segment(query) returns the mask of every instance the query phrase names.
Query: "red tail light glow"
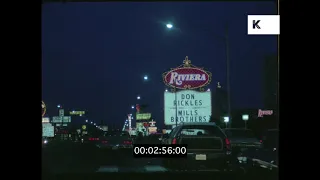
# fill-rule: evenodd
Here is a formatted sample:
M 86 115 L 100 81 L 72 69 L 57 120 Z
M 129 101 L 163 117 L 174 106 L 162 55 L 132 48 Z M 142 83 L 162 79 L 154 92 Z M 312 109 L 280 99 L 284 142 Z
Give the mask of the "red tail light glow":
M 125 141 L 122 143 L 127 144 L 132 144 L 132 142 L 130 141 Z
M 177 143 L 177 139 L 175 137 L 172 141 L 172 144 L 176 144 Z
M 231 144 L 228 138 L 226 138 L 225 141 L 226 146 L 227 150 L 231 150 Z
M 260 139 L 260 143 L 263 143 L 262 139 L 261 141 Z
M 96 141 L 94 140 L 98 141 L 100 139 L 98 138 L 89 138 L 89 141 Z

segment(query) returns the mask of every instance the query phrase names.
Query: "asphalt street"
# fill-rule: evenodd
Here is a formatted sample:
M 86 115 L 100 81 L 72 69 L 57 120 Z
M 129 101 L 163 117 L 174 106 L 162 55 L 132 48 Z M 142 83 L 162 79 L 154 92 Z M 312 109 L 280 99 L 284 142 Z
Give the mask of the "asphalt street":
M 42 158 L 43 170 L 48 172 L 57 173 L 62 173 L 97 172 L 158 172 L 173 171 L 162 166 L 162 160 L 158 158 L 134 158 L 130 149 L 121 151 L 121 150 L 106 151 L 100 149 L 95 146 L 91 145 L 71 143 L 59 144 L 55 144 L 53 143 L 43 148 Z M 245 171 L 252 169 L 250 162 L 246 164 L 241 164 L 236 168 Z M 215 169 L 202 169 L 196 171 L 218 171 Z M 256 160 L 256 155 L 252 154 L 253 158 L 248 158 L 248 162 L 253 159 Z

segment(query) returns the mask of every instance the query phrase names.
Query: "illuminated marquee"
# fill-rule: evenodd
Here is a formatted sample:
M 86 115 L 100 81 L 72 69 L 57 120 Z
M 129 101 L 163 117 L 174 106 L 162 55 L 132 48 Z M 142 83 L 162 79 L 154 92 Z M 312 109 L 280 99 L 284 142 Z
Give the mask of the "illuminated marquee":
M 176 123 L 187 122 L 185 123 L 194 122 L 209 122 L 212 111 L 211 92 L 209 91 L 201 92 L 193 90 L 183 90 L 175 93 L 173 92 L 164 92 L 164 125 L 175 125 Z
M 167 72 L 163 73 L 163 80 L 166 85 L 173 88 L 182 89 L 198 89 L 203 87 L 207 85 L 211 82 L 211 73 L 193 65 L 191 64 L 191 60 L 188 59 L 187 55 L 184 61 L 183 60 L 183 65 L 182 65 Z
M 151 117 L 151 113 L 137 113 L 136 116 L 136 120 L 149 120 Z

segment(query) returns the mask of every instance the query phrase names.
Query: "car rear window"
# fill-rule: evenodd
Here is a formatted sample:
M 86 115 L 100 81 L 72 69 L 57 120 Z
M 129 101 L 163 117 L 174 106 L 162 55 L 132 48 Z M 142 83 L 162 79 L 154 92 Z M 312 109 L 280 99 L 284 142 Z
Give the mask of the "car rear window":
M 225 136 L 221 129 L 219 127 L 215 126 L 198 125 L 192 126 L 194 125 L 186 125 L 185 127 L 184 125 L 181 131 L 181 135 L 184 136 L 212 136 L 221 137 L 223 138 Z
M 225 130 L 225 132 L 228 137 L 232 137 L 247 138 L 256 138 L 256 137 L 253 131 L 249 130 L 236 129 L 232 130 Z

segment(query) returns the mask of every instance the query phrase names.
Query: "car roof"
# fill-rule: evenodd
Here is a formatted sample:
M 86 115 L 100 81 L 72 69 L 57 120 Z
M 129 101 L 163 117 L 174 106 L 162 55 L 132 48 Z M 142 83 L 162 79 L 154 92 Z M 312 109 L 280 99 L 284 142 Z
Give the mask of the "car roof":
M 199 122 L 193 122 L 189 123 L 182 123 L 178 125 L 181 126 L 191 126 L 189 125 L 194 126 L 192 125 L 197 126 L 201 126 L 199 125 L 204 126 L 202 125 L 207 126 L 217 126 L 215 123 L 211 122 L 201 122 L 203 123 Z

